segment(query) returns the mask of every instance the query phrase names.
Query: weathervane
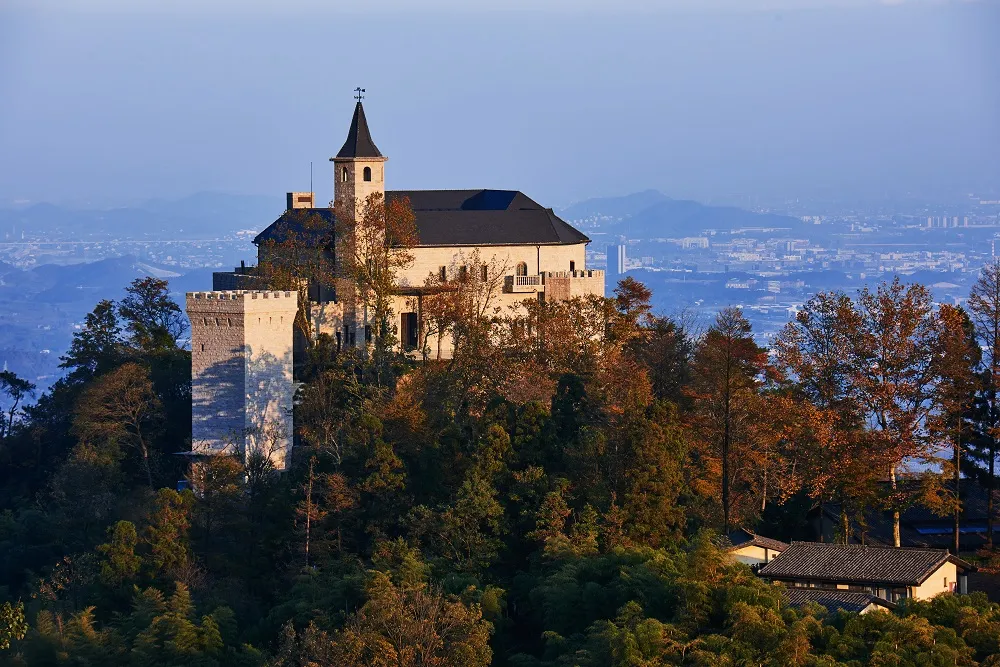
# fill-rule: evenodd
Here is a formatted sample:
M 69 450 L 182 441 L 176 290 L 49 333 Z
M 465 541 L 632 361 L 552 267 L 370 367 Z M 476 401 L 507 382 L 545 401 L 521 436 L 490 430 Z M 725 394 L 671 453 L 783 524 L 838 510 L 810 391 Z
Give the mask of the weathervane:
M 365 93 L 365 88 L 356 87 L 354 92 L 355 92 L 354 98 L 360 103 L 364 97 L 363 93 Z

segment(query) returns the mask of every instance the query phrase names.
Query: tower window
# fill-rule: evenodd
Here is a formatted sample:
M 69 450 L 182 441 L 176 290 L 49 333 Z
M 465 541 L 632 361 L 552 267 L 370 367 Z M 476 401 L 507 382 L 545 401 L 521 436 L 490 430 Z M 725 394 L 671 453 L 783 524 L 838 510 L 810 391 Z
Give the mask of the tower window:
M 570 260 L 570 272 L 575 271 L 575 261 Z
M 342 166 L 341 176 L 342 182 L 346 183 L 348 180 L 348 170 L 346 166 L 344 166 L 343 168 Z
M 369 183 L 372 179 L 372 172 L 371 168 L 366 166 L 363 171 L 363 180 Z

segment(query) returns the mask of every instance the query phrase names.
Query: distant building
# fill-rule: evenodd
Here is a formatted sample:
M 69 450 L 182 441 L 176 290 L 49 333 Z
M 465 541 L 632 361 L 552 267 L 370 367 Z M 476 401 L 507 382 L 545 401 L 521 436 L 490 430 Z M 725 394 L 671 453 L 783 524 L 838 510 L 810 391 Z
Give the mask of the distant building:
M 607 253 L 606 285 L 608 292 L 612 292 L 617 284 L 624 276 L 626 272 L 626 246 L 623 244 L 613 244 L 608 246 Z

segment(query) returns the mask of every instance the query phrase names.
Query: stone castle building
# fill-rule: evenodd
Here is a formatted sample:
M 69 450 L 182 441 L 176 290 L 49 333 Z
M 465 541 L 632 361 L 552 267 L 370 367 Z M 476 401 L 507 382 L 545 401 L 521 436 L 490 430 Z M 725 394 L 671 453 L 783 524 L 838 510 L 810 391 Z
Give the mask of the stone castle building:
M 604 292 L 604 271 L 586 269 L 586 248 L 590 239 L 518 190 L 385 190 L 386 158 L 375 145 L 359 99 L 345 143 L 332 161 L 335 200 L 357 215 L 368 196 L 377 192 L 387 199 L 407 197 L 415 216 L 418 241 L 409 251 L 414 261 L 396 275 L 398 289 L 392 303 L 392 322 L 403 350 L 424 350 L 428 359 L 449 359 L 453 348 L 448 332 L 429 333 L 424 312 L 424 298 L 434 290 L 434 282 L 445 283 L 463 274 L 478 257 L 478 270 L 501 286 L 493 300 L 498 307 L 515 306 L 526 299 L 559 300 Z M 237 447 L 256 446 L 262 437 L 253 431 L 268 423 L 269 434 L 286 434 L 274 451 L 287 452 L 291 445 L 292 340 L 295 294 L 254 291 L 260 278 L 251 267 L 214 275 L 214 292 L 188 294 L 187 305 L 192 324 L 192 352 L 194 400 L 193 451 L 204 454 L 219 450 L 219 443 L 238 441 Z M 327 333 L 342 347 L 363 347 L 372 326 L 345 280 L 337 280 L 335 290 L 323 285 L 308 285 L 312 335 Z M 316 208 L 314 193 L 288 193 L 286 211 L 254 239 L 260 264 L 269 250 L 293 234 L 300 239 L 310 239 L 310 231 L 302 228 L 305 220 L 318 221 L 336 236 L 338 226 L 333 208 Z M 257 388 L 286 382 L 262 416 Z M 276 364 L 266 372 L 258 369 L 254 361 L 260 353 Z M 232 331 L 209 321 L 238 321 Z M 264 314 L 259 310 L 280 303 L 284 309 Z M 228 313 L 239 303 L 243 310 L 234 318 Z M 245 393 L 241 400 L 238 390 L 242 381 Z M 284 467 L 283 454 L 274 461 Z M 242 423 L 242 432 L 232 435 Z

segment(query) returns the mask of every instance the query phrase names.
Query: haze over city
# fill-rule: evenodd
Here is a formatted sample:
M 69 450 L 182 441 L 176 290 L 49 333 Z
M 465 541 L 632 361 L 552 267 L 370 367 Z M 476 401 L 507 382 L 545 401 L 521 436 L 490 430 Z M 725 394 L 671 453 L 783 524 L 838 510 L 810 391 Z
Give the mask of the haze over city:
M 777 2 L 481 3 L 433 2 L 416 10 L 408 3 L 235 3 L 72 2 L 6 2 L 0 15 L 0 199 L 118 205 L 203 191 L 267 195 L 307 188 L 311 161 L 320 201 L 331 196 L 328 159 L 338 147 L 355 85 L 367 88 L 366 110 L 390 161 L 393 188 L 486 187 L 522 189 L 554 206 L 654 187 L 673 197 L 708 201 L 741 196 L 747 202 L 802 198 L 849 200 L 880 198 L 948 199 L 995 190 L 1000 179 L 1000 5 L 994 2 Z

